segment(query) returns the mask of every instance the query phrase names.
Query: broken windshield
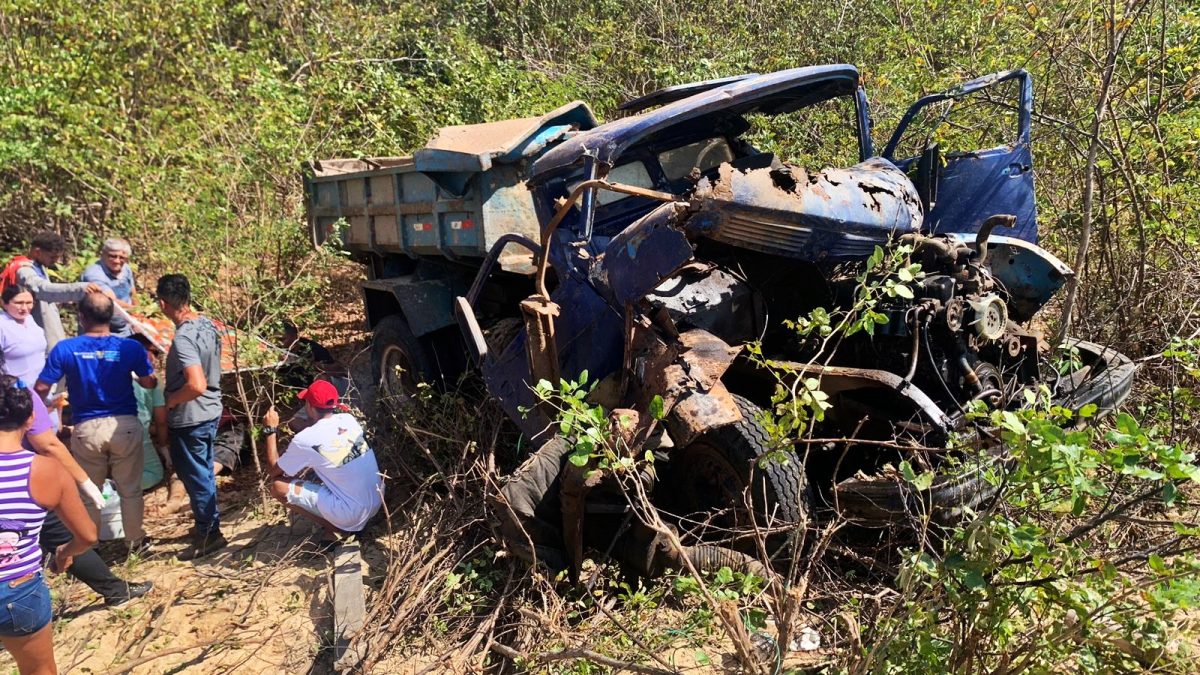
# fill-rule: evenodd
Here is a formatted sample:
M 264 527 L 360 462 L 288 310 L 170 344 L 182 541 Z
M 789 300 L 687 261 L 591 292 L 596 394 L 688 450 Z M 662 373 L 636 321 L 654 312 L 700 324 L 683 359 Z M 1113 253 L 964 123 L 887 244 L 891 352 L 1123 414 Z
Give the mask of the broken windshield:
M 813 169 L 828 167 L 849 167 L 861 161 L 854 99 L 847 95 L 814 103 L 798 111 L 773 115 L 754 113 L 745 116 L 751 128 L 741 137 L 759 150 L 772 153 L 781 161 Z
M 732 149 L 724 138 L 714 138 L 703 140 L 659 153 L 658 158 L 664 174 L 669 181 L 674 181 L 689 175 L 694 167 L 702 173 L 718 166 L 722 163 L 732 161 L 734 157 Z

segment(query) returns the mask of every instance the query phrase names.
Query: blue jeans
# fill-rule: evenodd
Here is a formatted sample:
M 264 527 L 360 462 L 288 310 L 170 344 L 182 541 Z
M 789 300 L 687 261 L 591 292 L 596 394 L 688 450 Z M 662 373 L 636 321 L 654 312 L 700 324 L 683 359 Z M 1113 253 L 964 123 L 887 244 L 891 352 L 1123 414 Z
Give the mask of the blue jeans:
M 169 429 L 170 453 L 176 474 L 183 483 L 188 493 L 198 535 L 219 531 L 219 518 L 215 476 L 213 469 L 214 443 L 217 435 L 218 419 L 192 426 Z
M 49 624 L 52 618 L 51 595 L 40 571 L 30 579 L 13 588 L 9 582 L 0 582 L 0 637 L 23 637 L 37 632 Z

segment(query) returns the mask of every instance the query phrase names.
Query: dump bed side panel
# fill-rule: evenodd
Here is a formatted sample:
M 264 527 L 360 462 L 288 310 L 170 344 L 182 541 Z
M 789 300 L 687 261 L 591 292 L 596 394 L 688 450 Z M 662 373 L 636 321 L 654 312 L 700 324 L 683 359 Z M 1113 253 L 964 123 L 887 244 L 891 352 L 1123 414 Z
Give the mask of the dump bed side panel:
M 308 216 L 314 242 L 320 245 L 329 237 L 340 218 L 345 221 L 342 237 L 343 247 L 352 254 L 428 256 L 480 258 L 485 256 L 491 245 L 505 234 L 516 233 L 537 240 L 538 226 L 532 197 L 523 180 L 524 166 L 523 162 L 516 164 L 500 164 L 481 172 L 421 172 L 412 167 L 386 168 L 352 174 L 308 177 Z M 513 267 L 506 259 L 501 261 L 505 270 Z

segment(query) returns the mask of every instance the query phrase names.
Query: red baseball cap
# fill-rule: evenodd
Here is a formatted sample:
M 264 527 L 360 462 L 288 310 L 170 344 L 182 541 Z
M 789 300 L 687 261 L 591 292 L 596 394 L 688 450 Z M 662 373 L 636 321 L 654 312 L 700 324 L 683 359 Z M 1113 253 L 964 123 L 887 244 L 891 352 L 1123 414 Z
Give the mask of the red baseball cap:
M 309 387 L 299 393 L 298 398 L 307 402 L 315 408 L 324 410 L 339 409 L 346 409 L 339 401 L 339 396 L 336 387 L 330 382 L 323 380 L 316 380 L 311 383 Z

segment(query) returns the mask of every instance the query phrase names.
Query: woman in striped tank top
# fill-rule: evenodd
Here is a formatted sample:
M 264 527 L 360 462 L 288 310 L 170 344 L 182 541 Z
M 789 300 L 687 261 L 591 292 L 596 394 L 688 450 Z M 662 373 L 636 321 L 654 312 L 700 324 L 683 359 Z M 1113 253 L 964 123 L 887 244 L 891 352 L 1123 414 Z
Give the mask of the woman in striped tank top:
M 40 456 L 22 448 L 22 438 L 33 422 L 32 391 L 15 377 L 3 374 L 0 378 L 0 641 L 16 662 L 21 675 L 56 673 L 52 642 L 51 609 L 49 592 L 42 575 L 38 538 L 47 510 L 54 510 L 75 537 L 56 550 L 52 568 L 59 573 L 70 566 L 74 556 L 86 551 L 96 542 L 96 529 L 85 509 L 73 481 L 56 460 Z

